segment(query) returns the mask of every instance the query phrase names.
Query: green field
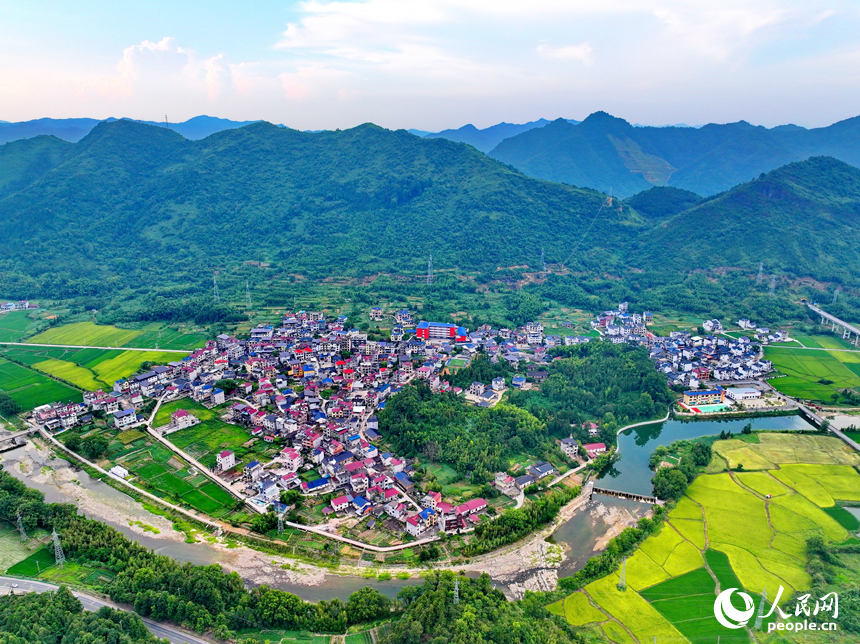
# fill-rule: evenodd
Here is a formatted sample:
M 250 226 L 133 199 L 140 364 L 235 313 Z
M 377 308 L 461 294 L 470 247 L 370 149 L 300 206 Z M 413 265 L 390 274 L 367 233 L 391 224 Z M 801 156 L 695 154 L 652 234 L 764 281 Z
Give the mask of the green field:
M 168 353 L 156 351 L 124 351 L 93 366 L 93 370 L 100 380 L 112 386 L 116 380 L 131 376 L 139 370 L 144 362 L 151 362 L 157 364 L 166 364 L 170 362 L 181 360 L 185 356 L 180 353 Z
M 57 401 L 81 402 L 82 398 L 81 393 L 59 382 L 37 372 L 0 358 L 0 390 L 10 395 L 24 410 L 29 410 L 41 405 Z
M 29 329 L 35 326 L 36 322 L 28 317 L 30 311 L 10 311 L 0 315 L 0 342 L 14 342 L 18 341 L 27 334 Z
M 771 379 L 771 384 L 777 389 L 787 395 L 805 399 L 824 400 L 829 401 L 831 395 L 839 390 L 860 386 L 860 353 L 841 351 L 822 351 L 783 347 L 765 347 L 765 357 L 773 362 L 775 368 L 787 377 Z M 827 343 L 832 338 L 818 337 L 819 341 Z M 831 380 L 832 384 L 821 384 L 818 380 Z
M 83 345 L 101 347 L 118 347 L 127 346 L 128 342 L 141 335 L 141 331 L 127 330 L 111 326 L 97 325 L 89 321 L 63 325 L 52 328 L 28 339 L 29 343 L 68 345 Z
M 7 573 L 13 576 L 36 577 L 42 571 L 55 564 L 55 560 L 52 548 L 44 547 L 8 569 Z
M 35 369 L 71 383 L 78 387 L 90 391 L 105 387 L 105 383 L 96 379 L 94 373 L 90 370 L 73 363 L 55 359 L 49 359 L 44 361 L 35 363 L 31 366 Z
M 270 460 L 280 448 L 277 444 L 270 444 L 255 438 L 251 446 L 245 447 L 245 443 L 253 439 L 247 429 L 221 421 L 216 418 L 205 419 L 206 415 L 217 416 L 218 412 L 203 409 L 199 410 L 190 406 L 190 401 L 177 401 L 183 403 L 176 408 L 188 408 L 191 413 L 204 419 L 199 424 L 169 434 L 167 439 L 209 468 L 214 467 L 217 453 L 225 449 L 234 451 L 238 467 L 256 458 L 264 462 Z
M 171 420 L 171 414 L 179 409 L 183 409 L 189 412 L 202 421 L 219 419 L 223 413 L 223 409 L 209 409 L 189 398 L 184 398 L 179 400 L 168 402 L 161 405 L 158 411 L 153 425 L 157 427 L 169 424 Z
M 130 347 L 168 349 L 195 349 L 203 346 L 210 338 L 203 330 L 197 330 L 187 325 L 181 325 L 175 328 L 158 323 L 152 323 L 144 327 L 139 335 L 124 345 Z
M 651 642 L 655 634 L 659 641 L 705 644 L 719 640 L 730 644 L 750 642 L 746 632 L 721 628 L 712 615 L 717 578 L 721 588 L 742 588 L 758 602 L 761 591 L 767 587 L 771 599 L 780 585 L 784 588 L 781 601 L 787 601 L 795 591 L 809 590 L 812 580 L 807 569 L 806 540 L 817 533 L 830 542 L 843 542 L 858 523 L 855 517 L 836 504 L 834 500 L 860 501 L 860 475 L 853 465 L 860 465 L 860 458 L 836 438 L 822 436 L 763 433 L 758 444 L 734 440 L 718 441 L 713 447 L 731 463 L 743 449 L 743 458 L 763 464 L 762 471 L 700 475 L 688 488 L 686 496 L 670 512 L 668 520 L 658 533 L 651 535 L 627 561 L 627 590 L 623 594 L 615 589 L 620 571 L 585 586 L 580 593 L 626 627 L 641 642 Z M 565 616 L 571 624 L 580 625 L 597 621 L 592 604 L 572 596 L 551 606 L 551 612 Z

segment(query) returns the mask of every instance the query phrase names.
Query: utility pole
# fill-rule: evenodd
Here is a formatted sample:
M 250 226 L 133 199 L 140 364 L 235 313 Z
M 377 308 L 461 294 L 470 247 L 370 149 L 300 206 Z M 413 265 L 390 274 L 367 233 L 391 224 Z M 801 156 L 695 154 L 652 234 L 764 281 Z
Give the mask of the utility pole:
M 65 558 L 60 541 L 59 536 L 54 527 L 52 535 L 55 557 L 55 561 L 57 566 L 63 566 L 65 562 Z
M 17 518 L 17 528 L 20 533 L 22 542 L 27 541 L 28 537 L 25 530 L 22 517 L 20 513 L 18 513 Z
M 622 562 L 622 567 L 619 580 L 617 587 L 620 591 L 626 591 L 626 556 Z
M 217 275 L 213 275 L 213 286 L 214 284 L 213 293 L 213 298 L 216 305 L 220 303 L 220 298 L 218 286 L 217 281 Z
M 755 630 L 761 630 L 763 619 L 763 617 L 767 596 L 766 586 L 762 592 L 760 604 L 756 619 L 754 625 Z
M 428 266 L 426 282 L 429 286 L 433 281 L 433 259 L 431 254 L 428 262 Z

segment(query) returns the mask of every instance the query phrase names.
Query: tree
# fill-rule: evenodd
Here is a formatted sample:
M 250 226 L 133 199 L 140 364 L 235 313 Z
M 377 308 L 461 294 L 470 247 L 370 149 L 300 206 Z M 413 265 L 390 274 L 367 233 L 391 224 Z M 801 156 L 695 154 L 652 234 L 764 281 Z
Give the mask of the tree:
M 297 489 L 283 490 L 280 495 L 280 502 L 289 506 L 295 506 L 296 509 L 302 507 L 304 497 Z
M 657 498 L 664 500 L 678 500 L 683 496 L 688 484 L 688 480 L 684 473 L 675 468 L 670 468 L 666 467 L 659 470 L 652 479 L 652 483 L 654 487 L 654 493 Z
M 743 426 L 741 434 L 748 435 L 752 433 L 752 425 L 751 423 L 747 423 Z
M 83 439 L 80 444 L 80 453 L 86 458 L 90 460 L 95 460 L 101 457 L 108 448 L 109 442 L 107 438 L 101 435 L 93 435 Z
M 697 442 L 693 444 L 691 451 L 691 456 L 695 465 L 702 467 L 708 466 L 712 457 L 712 450 L 711 446 L 705 443 Z
M 347 619 L 349 624 L 353 624 L 375 620 L 384 617 L 390 613 L 391 605 L 390 599 L 378 591 L 369 587 L 365 587 L 351 594 L 346 605 Z
M 0 392 L 0 415 L 7 416 L 13 416 L 21 412 L 22 410 L 21 406 L 10 396 L 4 392 Z

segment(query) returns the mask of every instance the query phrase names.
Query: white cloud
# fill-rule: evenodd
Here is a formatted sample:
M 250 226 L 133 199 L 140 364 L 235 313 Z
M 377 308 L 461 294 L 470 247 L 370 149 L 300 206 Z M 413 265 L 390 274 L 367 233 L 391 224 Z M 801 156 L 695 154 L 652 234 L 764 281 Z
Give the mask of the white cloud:
M 590 44 L 584 43 L 577 45 L 573 45 L 554 47 L 542 42 L 536 49 L 537 53 L 544 58 L 568 61 L 576 61 L 587 64 L 592 63 L 592 48 Z

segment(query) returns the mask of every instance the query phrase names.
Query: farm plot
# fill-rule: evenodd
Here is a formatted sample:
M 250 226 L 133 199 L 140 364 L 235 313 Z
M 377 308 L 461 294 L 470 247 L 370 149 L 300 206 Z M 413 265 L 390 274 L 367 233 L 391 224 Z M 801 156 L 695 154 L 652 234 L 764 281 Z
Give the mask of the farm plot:
M 167 450 L 159 445 L 145 445 L 141 448 L 137 448 L 125 457 L 117 458 L 117 462 L 138 478 L 137 483 L 159 496 L 173 502 L 180 502 L 213 517 L 220 517 L 229 512 L 235 501 L 233 497 L 207 477 L 192 473 L 188 465 L 175 457 Z
M 5 342 L 16 342 L 26 335 L 28 331 L 36 322 L 28 317 L 29 311 L 11 311 L 0 315 L 0 341 Z
M 760 443 L 747 443 L 735 439 L 718 441 L 713 446 L 714 451 L 727 461 L 732 468 L 737 468 L 738 464 L 742 464 L 745 470 L 759 469 L 770 470 L 786 464 L 825 464 L 860 466 L 860 456 L 849 447 L 840 441 L 827 436 L 761 433 L 759 437 Z
M 28 343 L 70 345 L 80 345 L 100 347 L 119 347 L 126 346 L 126 343 L 140 335 L 140 331 L 121 329 L 112 326 L 100 325 L 88 321 L 63 325 L 49 329 L 27 340 Z
M 151 362 L 157 364 L 166 364 L 170 362 L 181 360 L 184 356 L 179 353 L 168 353 L 156 351 L 147 352 L 137 351 L 125 351 L 106 360 L 101 361 L 92 367 L 99 379 L 112 385 L 116 380 L 130 376 L 139 370 L 144 362 Z
M 620 571 L 587 585 L 584 590 L 606 614 L 616 619 L 641 642 L 650 642 L 656 633 L 658 640 L 704 644 L 716 641 L 747 643 L 746 636 L 720 629 L 712 614 L 716 586 L 710 571 L 719 579 L 720 587 L 745 589 L 758 604 L 758 592 L 784 587 L 783 603 L 796 591 L 809 590 L 812 580 L 807 569 L 806 539 L 818 534 L 830 542 L 843 542 L 858 523 L 846 510 L 831 504 L 842 495 L 849 501 L 860 494 L 860 473 L 843 461 L 857 458 L 846 455 L 839 440 L 830 437 L 782 434 L 761 434 L 761 443 L 751 445 L 772 468 L 765 471 L 701 475 L 687 488 L 687 494 L 669 514 L 668 521 L 657 534 L 651 535 L 627 561 L 627 590 L 622 593 L 615 589 Z M 592 608 L 575 599 L 568 605 L 560 602 L 553 605 L 553 611 L 575 625 L 594 618 Z M 682 634 L 674 636 L 653 619 L 640 601 L 651 607 Z M 812 453 L 817 463 L 807 464 L 794 462 Z M 829 501 L 831 505 L 826 512 L 821 506 Z M 734 441 L 719 441 L 715 447 Z
M 827 400 L 833 392 L 838 390 L 860 386 L 860 376 L 845 365 L 837 356 L 842 352 L 815 351 L 778 347 L 765 347 L 765 357 L 773 362 L 775 368 L 788 376 L 784 378 L 778 378 L 771 381 L 775 388 L 788 395 L 806 399 Z M 819 383 L 820 380 L 829 380 L 832 384 Z
M 216 420 L 222 415 L 223 410 L 208 409 L 200 404 L 189 398 L 184 398 L 179 400 L 169 402 L 161 405 L 154 421 L 154 426 L 157 427 L 169 424 L 171 420 L 171 414 L 178 410 L 183 409 L 188 411 L 197 418 L 202 421 L 211 420 Z
M 141 348 L 166 349 L 195 349 L 203 346 L 209 338 L 203 331 L 198 331 L 186 325 L 182 325 L 178 327 L 172 327 L 157 323 L 153 323 L 144 327 L 138 336 L 129 341 L 125 346 Z
M 244 446 L 251 438 L 247 429 L 216 420 L 207 420 L 193 426 L 178 431 L 166 436 L 171 442 L 207 467 L 214 467 L 217 453 L 226 449 L 235 452 L 237 467 L 256 458 L 262 461 L 270 460 L 277 452 L 279 448 L 256 439 L 248 447 Z
M 0 390 L 12 397 L 24 410 L 29 410 L 41 405 L 57 401 L 81 402 L 82 398 L 81 393 L 67 386 L 40 373 L 0 358 Z
M 104 387 L 105 383 L 96 379 L 95 374 L 91 371 L 74 363 L 55 359 L 51 359 L 35 363 L 31 366 L 37 370 L 56 377 L 71 383 L 85 390 L 92 391 Z

